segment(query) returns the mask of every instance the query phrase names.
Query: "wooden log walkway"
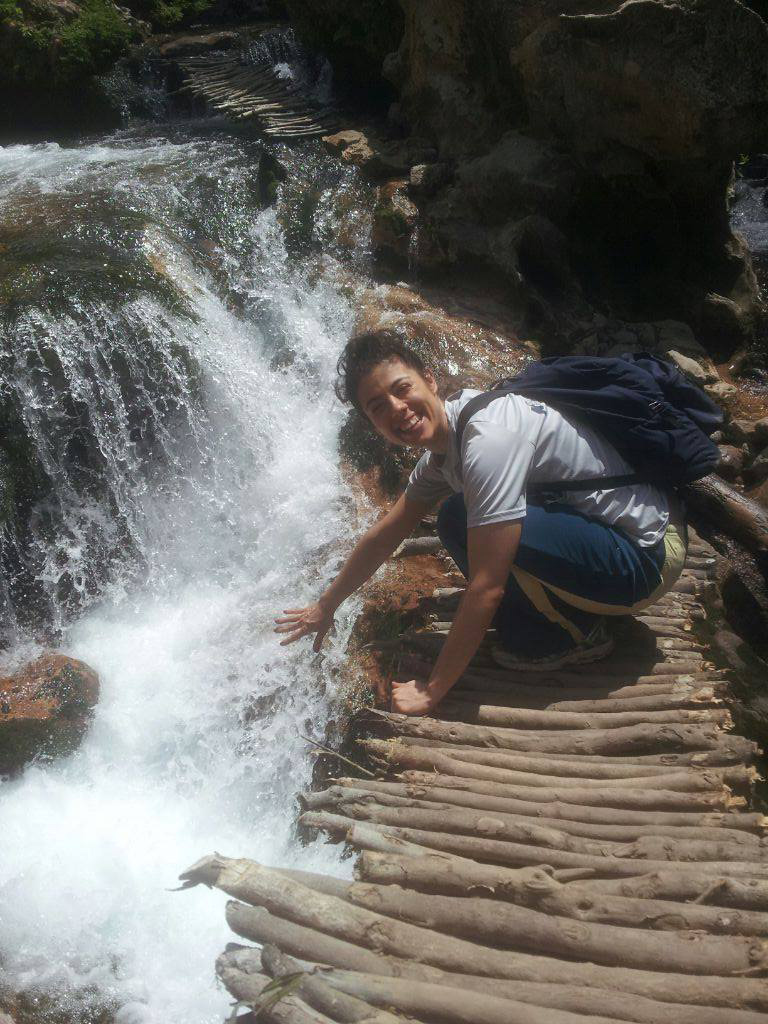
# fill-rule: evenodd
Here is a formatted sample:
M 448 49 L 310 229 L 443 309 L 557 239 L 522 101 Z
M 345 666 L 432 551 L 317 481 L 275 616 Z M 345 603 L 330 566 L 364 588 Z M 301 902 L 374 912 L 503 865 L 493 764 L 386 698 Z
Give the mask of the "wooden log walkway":
M 179 91 L 185 91 L 205 101 L 209 106 L 236 121 L 254 121 L 265 134 L 283 140 L 295 140 L 323 136 L 338 129 L 338 125 L 333 119 L 313 108 L 304 94 L 289 81 L 279 76 L 271 64 L 244 63 L 238 56 L 219 55 L 182 58 L 176 61 L 185 75 L 185 82 Z
M 217 961 L 217 974 L 238 1004 L 262 1021 L 289 1024 L 340 1022 L 448 1024 L 755 1024 L 768 1018 L 768 819 L 750 807 L 758 748 L 733 731 L 726 674 L 708 661 L 703 594 L 713 583 L 714 551 L 694 537 L 683 575 L 672 592 L 624 626 L 614 654 L 600 663 L 543 674 L 513 673 L 494 667 L 486 645 L 434 716 L 416 719 L 384 712 L 374 713 L 376 735 L 358 741 L 369 765 L 365 778 L 344 776 L 322 791 L 302 794 L 302 824 L 347 842 L 356 853 L 355 880 L 274 868 L 213 854 L 181 875 L 186 885 L 211 884 L 232 896 L 225 913 L 235 935 L 255 945 L 231 944 Z M 404 636 L 406 674 L 427 671 L 448 627 L 461 592 L 447 587 L 432 596 L 433 622 Z

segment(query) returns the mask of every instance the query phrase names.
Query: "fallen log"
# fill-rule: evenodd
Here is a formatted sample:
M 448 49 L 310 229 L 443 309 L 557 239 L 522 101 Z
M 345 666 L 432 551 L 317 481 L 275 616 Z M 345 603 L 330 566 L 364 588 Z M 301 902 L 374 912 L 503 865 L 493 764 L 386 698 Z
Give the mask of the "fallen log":
M 441 713 L 447 710 L 454 711 L 453 704 L 462 705 L 455 710 L 462 713 L 465 705 L 488 705 L 498 708 L 517 708 L 535 710 L 578 713 L 586 715 L 632 712 L 655 712 L 717 708 L 722 707 L 723 700 L 718 696 L 715 685 L 691 685 L 644 696 L 594 697 L 595 691 L 577 691 L 568 699 L 559 697 L 562 691 L 556 690 L 557 700 L 546 692 L 530 693 L 532 688 L 515 687 L 511 693 L 456 688 L 451 691 L 451 700 L 443 701 L 439 706 Z
M 556 879 L 568 884 L 578 881 L 579 887 L 587 890 L 592 895 L 597 892 L 622 895 L 627 898 L 654 899 L 676 902 L 691 900 L 711 906 L 759 912 L 768 911 L 768 883 L 752 879 L 728 879 L 724 876 L 711 876 L 698 870 L 681 872 L 665 867 L 650 874 L 629 876 L 617 879 L 600 878 L 597 871 L 563 866 L 558 869 L 547 865 L 544 870 L 551 870 Z M 403 830 L 386 829 L 363 823 L 350 822 L 346 828 L 338 829 L 335 824 L 330 824 L 327 831 L 341 833 L 355 849 L 415 858 L 432 855 L 476 863 L 463 853 L 436 850 L 402 835 Z
M 488 978 L 506 978 L 558 984 L 584 984 L 638 994 L 667 1002 L 768 1009 L 768 985 L 760 979 L 712 977 L 612 968 L 492 949 L 383 916 L 317 893 L 249 862 L 234 862 L 218 857 L 204 858 L 180 877 L 215 885 L 223 890 L 240 889 L 256 906 L 231 901 L 227 906 L 227 920 L 237 933 L 259 942 L 265 918 L 258 908 L 264 906 L 273 915 L 281 915 L 303 928 L 306 943 L 312 932 L 343 936 L 344 946 L 357 945 L 381 953 L 390 953 L 446 970 Z M 244 863 L 250 867 L 232 867 Z
M 279 948 L 291 950 L 303 967 L 311 969 L 317 964 L 360 970 L 383 977 L 400 977 L 428 981 L 448 987 L 477 992 L 487 992 L 490 986 L 501 995 L 530 1004 L 584 1014 L 610 1014 L 619 1020 L 650 1024 L 657 1024 L 674 1013 L 675 1024 L 756 1024 L 764 1019 L 750 1010 L 738 1010 L 731 1006 L 702 1006 L 662 1003 L 632 991 L 630 1000 L 624 991 L 595 987 L 585 983 L 564 984 L 559 980 L 546 982 L 494 979 L 443 971 L 429 965 L 385 956 L 273 916 L 259 908 L 253 908 L 257 931 L 262 928 L 260 942 L 268 943 L 272 934 L 279 934 Z M 252 947 L 240 947 L 222 955 L 231 966 L 247 973 L 262 971 L 260 952 Z M 621 970 L 621 981 L 628 981 L 630 988 L 638 972 Z M 565 970 L 578 969 L 580 965 L 565 964 Z M 641 984 L 647 983 L 647 977 L 643 974 Z M 548 965 L 558 961 L 543 961 Z M 597 971 L 612 970 L 598 967 Z
M 621 803 L 634 794 L 610 791 L 607 800 L 601 795 L 606 791 L 590 790 L 583 794 L 578 790 L 548 790 L 525 787 L 514 789 L 496 784 L 420 772 L 406 772 L 395 782 L 342 777 L 337 780 L 338 785 L 376 792 L 382 792 L 419 798 L 456 802 L 462 797 L 472 802 L 461 805 L 490 810 L 501 810 L 528 815 L 541 814 L 558 819 L 613 824 L 659 824 L 712 829 L 734 830 L 763 835 L 768 824 L 768 818 L 758 813 L 668 811 L 631 809 Z
M 294 996 L 285 996 L 273 1005 L 269 1005 L 269 994 L 262 991 L 272 982 L 267 975 L 254 973 L 246 974 L 223 964 L 219 976 L 225 987 L 236 1000 L 254 1008 L 257 1013 L 259 1022 L 263 1021 L 267 1024 L 335 1024 L 331 1018 L 312 1009 Z
M 724 670 L 714 668 L 684 672 L 667 668 L 663 670 L 656 666 L 652 673 L 638 673 L 636 668 L 629 672 L 609 670 L 602 665 L 583 670 L 561 670 L 550 673 L 529 673 L 489 668 L 478 671 L 467 670 L 460 678 L 460 684 L 469 686 L 480 685 L 485 688 L 503 691 L 510 687 L 523 686 L 533 689 L 563 691 L 585 689 L 601 691 L 607 696 L 630 696 L 629 691 L 636 690 L 638 695 L 662 691 L 668 688 L 690 685 L 694 683 L 722 681 L 726 675 Z M 429 672 L 430 662 L 420 661 L 422 668 Z
M 533 898 L 524 896 L 525 883 L 518 883 L 509 900 L 489 900 L 484 892 L 464 893 L 460 896 L 414 891 L 388 881 L 383 885 L 352 882 L 304 872 L 280 872 L 318 893 L 340 899 L 399 920 L 413 922 L 438 932 L 500 947 L 529 951 L 605 964 L 655 970 L 663 968 L 686 974 L 697 973 L 730 976 L 746 972 L 763 973 L 768 969 L 768 941 L 753 935 L 712 936 L 669 927 L 657 930 L 595 922 L 574 913 L 576 903 L 567 894 L 561 901 L 570 912 L 565 914 L 557 912 L 557 890 L 573 891 L 578 898 L 578 883 L 565 888 L 539 868 L 509 873 L 527 880 L 529 889 L 539 889 Z M 550 884 L 548 905 L 543 885 Z M 443 859 L 433 855 L 429 859 L 433 864 Z M 429 869 L 434 879 L 434 866 Z
M 703 873 L 699 864 L 683 876 L 658 868 L 650 873 L 619 879 L 587 879 L 583 884 L 586 890 L 603 893 L 611 893 L 634 898 L 669 900 L 692 900 L 706 905 L 758 911 L 768 911 L 768 883 L 763 879 L 732 877 L 725 871 L 722 877 L 713 878 L 707 873 Z
M 612 775 L 636 778 L 640 775 L 661 775 L 677 769 L 700 768 L 712 768 L 724 778 L 734 769 L 736 779 L 745 769 L 744 762 L 733 757 L 726 757 L 721 750 L 651 755 L 614 756 L 609 759 L 595 755 L 579 755 L 550 753 L 543 761 L 549 768 L 548 773 L 561 772 L 571 778 L 575 772 L 594 778 L 607 770 Z M 535 752 L 503 751 L 492 752 L 468 745 L 436 742 L 422 738 L 401 736 L 391 740 L 403 746 L 422 747 L 442 752 L 451 757 L 485 763 L 487 757 L 526 759 L 518 761 L 522 765 L 531 766 L 531 759 L 537 758 Z M 759 778 L 755 770 L 750 767 L 751 782 Z M 563 772 L 562 762 L 567 762 L 567 772 Z M 760 753 L 755 745 L 753 755 Z
M 685 499 L 690 508 L 716 525 L 719 530 L 742 544 L 763 562 L 768 558 L 768 515 L 762 506 L 739 492 L 714 475 L 709 476 L 684 486 Z
M 309 1006 L 325 1014 L 333 1020 L 345 1024 L 404 1024 L 404 1017 L 374 1007 L 361 999 L 343 992 L 329 985 L 321 973 L 313 969 L 307 970 L 305 965 L 284 954 L 275 945 L 266 945 L 261 952 L 261 962 L 266 973 L 273 979 L 285 978 L 301 974 L 295 993 Z
M 341 800 L 333 805 L 345 817 L 381 825 L 460 835 L 486 837 L 511 843 L 526 844 L 543 849 L 553 849 L 598 858 L 685 862 L 727 862 L 733 871 L 758 877 L 768 877 L 768 857 L 761 847 L 744 852 L 729 841 L 686 839 L 677 840 L 666 836 L 645 835 L 633 842 L 620 842 L 583 838 L 559 828 L 546 827 L 529 818 L 520 818 L 500 812 L 474 811 L 468 808 L 452 808 L 448 805 L 435 809 L 430 805 L 419 807 L 388 806 L 366 801 Z
M 653 1024 L 669 1019 L 669 1014 L 673 1012 L 675 1024 L 761 1024 L 764 1017 L 751 1011 L 676 1004 L 661 1003 L 635 994 L 630 1000 L 618 993 L 581 986 L 568 986 L 514 981 L 495 980 L 492 987 L 494 993 L 514 1000 L 548 1008 L 544 1021 L 548 1024 L 556 1019 L 551 1015 L 553 1010 L 564 1010 L 580 1015 L 573 1021 L 582 1024 L 585 1019 L 596 1020 L 591 1014 L 600 1014 L 601 1021 L 609 1013 L 612 1019 Z M 431 968 L 430 981 L 449 991 L 445 994 L 450 997 L 455 990 L 475 994 L 488 993 L 489 985 L 487 980 L 465 975 L 458 975 Z M 403 975 L 411 979 L 415 972 L 409 969 Z M 478 1020 L 470 1017 L 473 1023 Z
M 679 862 L 622 858 L 583 853 L 504 840 L 483 838 L 456 833 L 431 831 L 407 826 L 387 826 L 380 823 L 374 823 L 391 837 L 443 852 L 456 854 L 486 863 L 518 867 L 537 865 L 549 865 L 555 868 L 591 868 L 599 878 L 626 878 L 654 872 L 666 871 L 687 873 L 693 870 L 701 875 L 735 877 L 745 879 L 768 879 L 768 872 L 764 865 L 742 864 L 738 862 L 698 861 L 693 868 L 690 862 Z M 299 819 L 303 825 L 346 838 L 357 819 L 321 811 L 304 813 Z
M 415 857 L 363 851 L 357 861 L 355 876 L 359 880 L 384 885 L 394 885 L 423 892 L 465 897 L 480 895 L 514 903 L 557 916 L 630 928 L 670 931 L 702 930 L 717 935 L 768 937 L 768 914 L 704 906 L 700 904 L 636 898 L 590 891 L 578 881 L 562 884 L 555 879 L 552 872 L 535 866 L 516 870 L 480 864 L 461 858 L 429 853 Z
M 604 730 L 591 729 L 550 732 L 534 731 L 478 726 L 457 722 L 446 723 L 427 718 L 418 718 L 387 712 L 378 713 L 397 734 L 426 738 L 438 741 L 517 751 L 528 751 L 540 754 L 559 753 L 612 755 L 712 750 L 724 746 L 751 754 L 753 743 L 735 735 L 725 735 L 715 725 L 687 725 L 665 726 L 640 725 Z
M 447 755 L 441 750 L 409 747 L 393 741 L 362 740 L 360 744 L 374 762 L 389 770 L 395 767 L 422 770 L 436 770 L 443 774 L 501 783 L 512 786 L 553 789 L 607 789 L 648 792 L 651 787 L 700 797 L 698 804 L 702 809 L 706 806 L 726 808 L 734 805 L 732 796 L 718 776 L 695 772 L 675 772 L 668 775 L 640 778 L 573 778 L 566 775 L 536 775 L 534 765 L 526 766 L 520 771 L 490 766 L 461 758 L 456 754 Z M 562 770 L 563 762 L 553 762 L 555 769 Z
M 408 1015 L 417 1014 L 439 1024 L 476 1024 L 481 1021 L 485 1024 L 616 1024 L 616 1019 L 592 1015 L 584 1016 L 549 1008 L 541 1008 L 478 991 L 467 993 L 460 989 L 411 979 L 386 978 L 333 969 L 325 972 L 324 977 L 328 983 L 344 992 L 380 1006 L 399 1005 Z
M 391 788 L 331 785 L 327 790 L 301 794 L 299 798 L 304 810 L 341 809 L 350 804 L 365 804 L 421 810 L 459 812 L 465 810 L 473 815 L 489 813 L 502 815 L 505 820 L 512 819 L 519 824 L 555 829 L 574 837 L 612 843 L 633 843 L 645 837 L 666 837 L 673 840 L 693 840 L 705 843 L 717 843 L 720 849 L 725 844 L 732 848 L 732 859 L 761 861 L 768 859 L 760 839 L 744 831 L 721 829 L 714 831 L 711 827 L 679 824 L 666 824 L 659 820 L 637 823 L 599 821 L 586 810 L 577 815 L 554 815 L 548 806 L 489 797 L 484 798 L 458 791 L 446 790 L 436 791 L 423 786 L 421 793 L 395 793 Z M 415 790 L 413 786 L 399 785 L 400 790 Z M 384 783 L 394 787 L 398 783 Z
M 698 765 L 655 765 L 623 761 L 617 764 L 601 758 L 553 756 L 546 759 L 537 758 L 534 752 L 522 753 L 490 750 L 447 744 L 436 748 L 458 761 L 504 768 L 517 772 L 533 772 L 539 780 L 558 777 L 581 780 L 586 788 L 602 782 L 620 788 L 656 787 L 699 792 L 717 788 L 723 785 L 741 789 L 749 789 L 758 776 L 754 768 L 742 765 L 724 766 L 711 766 L 702 771 Z M 435 749 L 430 740 L 426 741 L 425 746 Z
M 444 775 L 437 772 L 407 770 L 393 777 L 402 783 L 423 786 L 432 785 L 529 802 L 547 801 L 609 810 L 650 813 L 657 812 L 712 815 L 721 815 L 721 823 L 726 827 L 750 829 L 761 826 L 762 816 L 758 814 L 751 818 L 738 810 L 746 804 L 743 798 L 728 796 L 726 789 L 719 793 L 705 794 L 674 791 L 612 788 L 609 782 L 602 788 L 553 788 L 526 786 L 515 787 L 495 781 L 459 775 Z
M 473 703 L 452 699 L 441 702 L 437 709 L 436 720 L 457 719 L 464 723 L 519 729 L 544 730 L 593 730 L 614 729 L 646 725 L 690 724 L 694 725 L 711 723 L 721 728 L 730 728 L 733 724 L 729 711 L 721 708 L 695 709 L 631 710 L 583 712 L 551 709 L 529 709 L 495 704 Z

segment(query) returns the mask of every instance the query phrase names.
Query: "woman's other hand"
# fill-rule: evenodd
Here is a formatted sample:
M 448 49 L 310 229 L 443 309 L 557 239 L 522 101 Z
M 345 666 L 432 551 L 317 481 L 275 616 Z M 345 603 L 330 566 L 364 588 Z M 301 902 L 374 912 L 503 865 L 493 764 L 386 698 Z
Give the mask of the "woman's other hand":
M 282 617 L 275 619 L 275 633 L 283 633 L 288 634 L 280 642 L 280 646 L 285 646 L 296 641 L 306 635 L 317 633 L 313 645 L 313 651 L 318 652 L 328 631 L 333 629 L 334 622 L 333 613 L 318 602 L 299 609 L 284 609 Z
M 391 707 L 392 711 L 408 715 L 426 715 L 438 704 L 443 694 L 433 692 L 430 688 L 428 683 L 414 679 L 407 682 L 401 682 L 393 681 L 391 685 Z

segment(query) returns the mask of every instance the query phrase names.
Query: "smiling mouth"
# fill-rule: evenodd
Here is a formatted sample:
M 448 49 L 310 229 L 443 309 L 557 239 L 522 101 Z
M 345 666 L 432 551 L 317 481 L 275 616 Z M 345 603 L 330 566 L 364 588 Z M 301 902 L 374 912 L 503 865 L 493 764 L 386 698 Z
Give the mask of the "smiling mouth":
M 398 433 L 405 438 L 413 437 L 417 432 L 423 421 L 423 416 L 417 416 L 413 413 L 404 423 L 399 426 Z

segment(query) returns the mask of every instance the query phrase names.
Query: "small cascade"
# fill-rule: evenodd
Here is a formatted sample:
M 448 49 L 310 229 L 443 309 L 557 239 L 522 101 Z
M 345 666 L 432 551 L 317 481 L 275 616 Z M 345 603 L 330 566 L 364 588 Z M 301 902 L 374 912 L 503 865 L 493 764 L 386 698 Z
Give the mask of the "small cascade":
M 274 207 L 263 209 L 254 175 L 263 145 L 231 134 L 170 125 L 137 127 L 89 144 L 13 146 L 0 151 L 0 240 L 3 244 L 4 345 L 0 367 L 3 599 L 6 668 L 35 653 L 41 640 L 91 664 L 101 676 L 101 699 L 83 747 L 65 762 L 35 765 L 0 789 L 3 842 L 0 857 L 0 985 L 45 1001 L 69 1016 L 106 1010 L 118 1024 L 160 1024 L 173 1019 L 212 1024 L 227 1015 L 227 997 L 215 987 L 211 965 L 224 935 L 206 900 L 190 903 L 170 891 L 179 867 L 203 848 L 246 849 L 267 861 L 321 866 L 337 859 L 326 847 L 302 848 L 294 838 L 295 796 L 313 769 L 302 734 L 320 739 L 339 710 L 338 680 L 355 605 L 338 617 L 338 632 L 319 659 L 304 644 L 281 650 L 272 632 L 272 619 L 282 608 L 311 600 L 361 525 L 338 466 L 337 435 L 344 413 L 331 392 L 336 357 L 353 324 L 350 274 L 365 267 L 365 246 L 342 268 L 325 235 L 335 215 L 369 217 L 370 198 L 351 173 L 309 143 L 273 151 L 288 171 Z

